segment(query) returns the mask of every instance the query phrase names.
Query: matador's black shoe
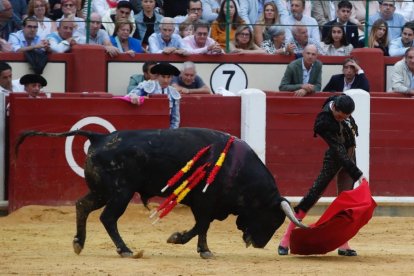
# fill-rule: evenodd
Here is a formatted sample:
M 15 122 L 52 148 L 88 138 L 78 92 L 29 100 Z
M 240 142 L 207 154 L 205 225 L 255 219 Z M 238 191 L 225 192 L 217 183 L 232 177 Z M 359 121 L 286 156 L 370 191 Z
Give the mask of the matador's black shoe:
M 357 256 L 357 252 L 355 250 L 351 249 L 338 249 L 338 255 L 343 256 Z
M 289 249 L 288 247 L 284 247 L 279 245 L 278 248 L 278 254 L 281 255 L 288 255 L 289 253 Z

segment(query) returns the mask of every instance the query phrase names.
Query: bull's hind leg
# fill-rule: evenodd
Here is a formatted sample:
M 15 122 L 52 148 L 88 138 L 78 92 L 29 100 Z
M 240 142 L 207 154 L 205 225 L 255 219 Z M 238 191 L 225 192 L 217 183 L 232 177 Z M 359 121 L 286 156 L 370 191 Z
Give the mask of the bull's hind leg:
M 86 227 L 87 219 L 89 215 L 92 211 L 96 210 L 104 206 L 106 202 L 105 197 L 95 193 L 91 192 L 76 202 L 76 220 L 77 232 L 74 238 L 73 243 L 74 252 L 77 254 L 80 254 L 84 246 L 86 238 Z
M 123 257 L 131 257 L 134 253 L 128 248 L 118 232 L 117 222 L 120 217 L 125 212 L 126 208 L 134 193 L 129 191 L 121 190 L 114 193 L 111 198 L 106 205 L 106 206 L 100 217 L 100 219 L 109 235 L 117 248 L 117 252 Z

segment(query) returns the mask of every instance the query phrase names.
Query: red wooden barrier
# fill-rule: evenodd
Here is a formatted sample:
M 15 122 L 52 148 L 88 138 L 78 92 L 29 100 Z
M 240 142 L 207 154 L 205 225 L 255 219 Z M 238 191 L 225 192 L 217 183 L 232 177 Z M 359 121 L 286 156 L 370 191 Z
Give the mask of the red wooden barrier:
M 117 99 L 108 99 L 106 94 L 101 97 L 80 95 L 68 94 L 52 95 L 52 98 L 36 99 L 30 99 L 21 95 L 11 95 L 10 100 L 10 150 L 9 206 L 10 212 L 24 205 L 35 204 L 53 205 L 58 204 L 71 204 L 86 192 L 86 186 L 83 179 L 70 168 L 65 158 L 65 138 L 32 137 L 27 139 L 20 148 L 18 158 L 15 160 L 14 151 L 16 140 L 21 132 L 27 130 L 34 130 L 52 132 L 61 132 L 68 131 L 74 124 L 87 117 L 96 116 L 111 123 L 117 130 L 132 129 L 169 128 L 169 121 L 168 100 L 164 97 L 154 97 L 146 101 L 144 105 L 138 107 Z M 240 136 L 240 98 L 236 97 L 225 98 L 220 96 L 184 97 L 181 106 L 182 126 L 207 127 L 219 129 Z M 73 143 L 72 150 L 75 162 L 82 167 L 85 158 L 84 147 L 85 137 L 76 137 Z M 109 131 L 103 127 L 97 125 L 87 125 L 81 129 L 98 131 L 104 133 Z

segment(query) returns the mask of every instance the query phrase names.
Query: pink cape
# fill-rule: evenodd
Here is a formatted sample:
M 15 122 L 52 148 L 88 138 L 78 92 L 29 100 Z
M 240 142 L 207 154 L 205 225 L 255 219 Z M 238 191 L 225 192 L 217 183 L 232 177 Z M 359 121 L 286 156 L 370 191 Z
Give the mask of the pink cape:
M 367 180 L 363 180 L 361 184 L 356 189 L 343 192 L 335 199 L 316 223 L 312 225 L 307 229 L 296 228 L 292 232 L 290 240 L 290 249 L 292 254 L 308 255 L 315 254 L 325 254 L 336 249 L 356 235 L 361 228 L 371 219 L 375 208 L 378 204 L 373 200 Z

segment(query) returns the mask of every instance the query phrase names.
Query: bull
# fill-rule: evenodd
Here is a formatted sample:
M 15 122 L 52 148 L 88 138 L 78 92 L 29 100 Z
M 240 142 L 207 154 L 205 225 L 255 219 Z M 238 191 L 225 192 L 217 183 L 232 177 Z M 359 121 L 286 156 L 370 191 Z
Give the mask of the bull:
M 135 193 L 139 193 L 142 201 L 146 208 L 149 199 L 155 196 L 165 197 L 171 194 L 175 186 L 161 191 L 171 176 L 175 175 L 201 148 L 211 146 L 208 152 L 199 159 L 197 163 L 214 163 L 221 154 L 222 150 L 230 138 L 229 134 L 209 129 L 193 128 L 117 131 L 105 134 L 81 130 L 59 133 L 28 131 L 21 134 L 16 144 L 16 154 L 21 143 L 29 136 L 64 137 L 81 135 L 89 139 L 90 143 L 84 167 L 85 177 L 89 192 L 76 202 L 76 234 L 73 241 L 74 252 L 80 254 L 85 245 L 87 217 L 91 212 L 105 206 L 99 218 L 116 247 L 116 251 L 123 257 L 134 256 L 118 232 L 117 223 Z M 243 233 L 242 237 L 247 247 L 251 245 L 257 248 L 264 248 L 275 232 L 283 223 L 286 216 L 299 227 L 307 227 L 296 219 L 288 201 L 280 195 L 273 176 L 257 155 L 245 141 L 235 138 L 214 181 L 204 193 L 202 185 L 196 186 L 181 202 L 191 208 L 195 221 L 194 227 L 187 231 L 173 233 L 166 242 L 183 245 L 198 235 L 197 251 L 203 259 L 214 257 L 207 244 L 207 233 L 212 220 L 224 220 L 231 214 L 235 215 L 237 227 Z

